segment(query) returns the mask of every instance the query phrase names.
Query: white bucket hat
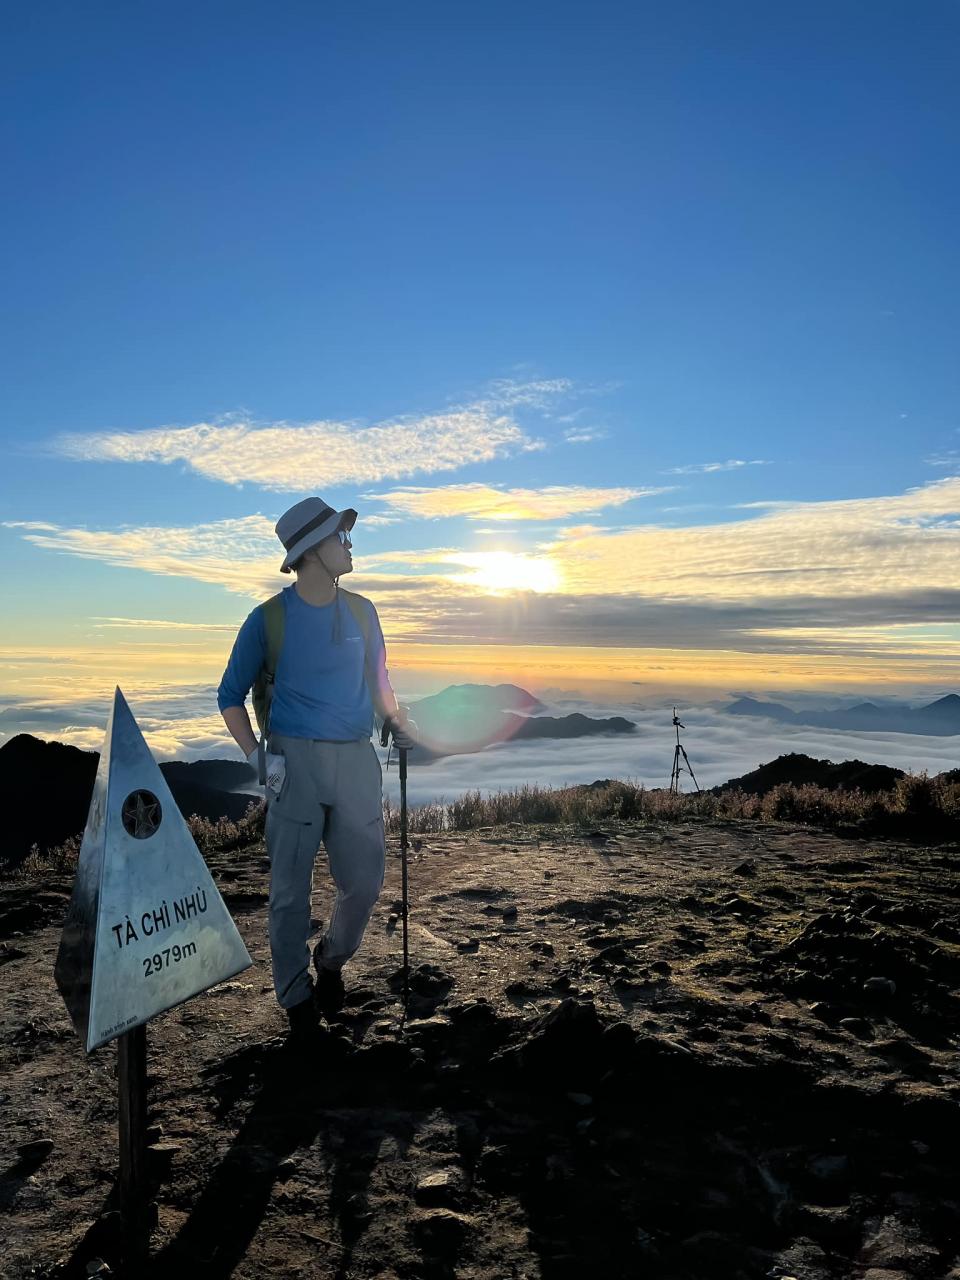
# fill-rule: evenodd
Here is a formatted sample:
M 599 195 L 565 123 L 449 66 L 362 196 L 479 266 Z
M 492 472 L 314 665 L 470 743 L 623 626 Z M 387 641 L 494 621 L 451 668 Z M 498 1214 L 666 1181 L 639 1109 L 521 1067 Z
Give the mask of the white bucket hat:
M 287 553 L 281 567 L 282 572 L 289 573 L 293 563 L 309 549 L 340 529 L 352 530 L 357 518 L 357 511 L 353 509 L 338 511 L 331 507 L 319 497 L 309 497 L 296 504 L 281 516 L 274 528 Z

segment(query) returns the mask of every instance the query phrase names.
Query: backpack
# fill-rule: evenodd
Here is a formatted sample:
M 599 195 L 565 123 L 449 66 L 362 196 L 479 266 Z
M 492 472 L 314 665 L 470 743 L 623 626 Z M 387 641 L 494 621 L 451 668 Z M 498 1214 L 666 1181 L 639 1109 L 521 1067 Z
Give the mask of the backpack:
M 274 596 L 259 606 L 263 612 L 266 637 L 266 656 L 252 689 L 252 702 L 263 744 L 269 733 L 270 711 L 276 672 L 284 640 L 285 618 L 282 593 Z M 365 598 L 343 588 L 338 588 L 339 596 L 344 597 L 360 628 L 366 652 L 370 627 L 370 617 Z

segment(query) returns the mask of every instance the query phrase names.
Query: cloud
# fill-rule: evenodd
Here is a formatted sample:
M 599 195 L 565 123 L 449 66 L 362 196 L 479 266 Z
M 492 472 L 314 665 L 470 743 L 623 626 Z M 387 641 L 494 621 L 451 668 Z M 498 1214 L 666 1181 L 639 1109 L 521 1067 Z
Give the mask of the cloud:
M 567 443 L 574 444 L 590 443 L 607 438 L 608 434 L 607 430 L 596 428 L 572 428 L 564 432 L 564 438 Z
M 764 504 L 765 514 L 740 521 L 677 527 L 645 526 L 592 534 L 586 539 L 558 536 L 551 550 L 563 568 L 566 592 L 629 595 L 647 599 L 758 602 L 793 597 L 847 599 L 919 593 L 934 594 L 960 581 L 960 478 L 952 477 L 893 496 L 820 502 Z
M 570 394 L 574 388 L 572 380 L 563 378 L 521 381 L 512 379 L 499 379 L 492 382 L 479 403 L 485 406 L 506 408 L 513 407 L 528 407 L 544 410 L 551 406 L 555 398 Z
M 565 518 L 575 514 L 598 511 L 607 507 L 616 507 L 637 498 L 657 495 L 669 491 L 669 487 L 655 488 L 592 488 L 581 486 L 548 486 L 538 489 L 500 489 L 479 483 L 471 483 L 433 487 L 407 487 L 394 489 L 384 494 L 364 494 L 365 498 L 382 502 L 405 515 L 432 519 L 457 516 L 475 520 L 536 520 Z
M 266 424 L 229 421 L 135 431 L 59 436 L 53 448 L 64 456 L 83 461 L 174 464 L 182 463 L 205 478 L 233 485 L 249 484 L 276 492 L 297 492 L 404 477 L 420 473 L 443 472 L 542 447 L 542 441 L 529 438 L 513 420 L 481 405 L 441 414 L 399 419 L 368 428 L 345 422 L 282 423 Z
M 954 450 L 950 450 L 923 458 L 925 464 L 933 467 L 953 469 L 960 468 L 960 451 Z
M 135 569 L 166 576 L 185 577 L 227 588 L 231 591 L 259 600 L 289 580 L 278 573 L 283 554 L 274 530 L 275 521 L 258 514 L 191 526 L 126 526 L 112 530 L 61 527 L 48 522 L 4 522 L 4 527 L 21 530 L 26 540 L 41 548 L 129 569 Z
M 551 714 L 579 711 L 590 716 L 620 715 L 638 725 L 636 734 L 561 740 L 515 740 L 495 745 L 480 753 L 444 758 L 426 768 L 411 767 L 408 780 L 408 798 L 414 805 L 443 797 L 448 800 L 476 788 L 487 794 L 528 784 L 559 786 L 590 782 L 600 778 L 619 778 L 650 787 L 668 787 L 675 741 L 669 710 L 593 704 L 584 700 L 549 706 Z M 705 789 L 743 774 L 786 753 L 795 752 L 837 762 L 854 759 L 934 774 L 955 767 L 958 739 L 917 735 L 856 733 L 786 725 L 763 719 L 728 716 L 718 707 L 682 707 L 685 730 L 681 738 L 700 786 Z M 400 790 L 395 773 L 384 773 L 385 791 L 396 805 Z M 681 778 L 685 792 L 696 789 L 686 773 Z
M 447 644 L 573 646 L 582 651 L 619 647 L 637 654 L 650 649 L 835 656 L 838 662 L 861 658 L 897 664 L 904 676 L 914 665 L 942 663 L 944 672 L 956 670 L 960 601 L 960 478 L 950 477 L 894 496 L 824 502 L 761 504 L 758 515 L 718 524 L 671 526 L 651 524 L 614 528 L 578 523 L 556 530 L 548 541 L 511 553 L 478 552 L 450 544 L 357 557 L 350 585 L 375 599 L 393 638 Z M 270 519 L 257 515 L 188 528 L 140 527 L 106 531 L 65 528 L 43 521 L 11 525 L 38 546 L 125 567 L 200 580 L 257 601 L 290 582 L 278 574 L 278 548 Z M 463 511 L 463 487 L 475 503 L 476 488 L 451 486 Z
M 737 469 L 745 466 L 762 465 L 772 465 L 768 460 L 748 460 L 731 459 L 723 462 L 710 462 L 698 464 L 691 464 L 667 469 L 663 474 L 700 474 Z
M 222 632 L 235 633 L 238 623 L 209 623 L 152 619 L 137 619 L 129 618 L 92 616 L 89 620 L 97 629 L 168 630 L 184 630 L 194 632 Z
M 643 706 L 628 702 L 599 702 L 573 693 L 548 699 L 547 712 L 558 716 L 578 712 L 595 717 L 622 716 L 638 725 L 635 734 L 562 740 L 512 740 L 473 754 L 443 758 L 428 766 L 411 765 L 408 781 L 409 801 L 414 804 L 453 798 L 475 788 L 487 793 L 528 783 L 554 786 L 590 782 L 598 778 L 620 778 L 653 787 L 668 786 L 675 739 L 669 707 Z M 934 774 L 956 766 L 958 738 L 900 734 L 839 731 L 726 715 L 721 706 L 689 704 L 682 707 L 683 742 L 698 782 L 704 789 L 747 772 L 785 753 L 796 752 L 834 761 L 856 759 Z M 239 752 L 216 711 L 213 685 L 175 686 L 161 692 L 146 687 L 125 689 L 132 709 L 152 751 L 160 759 L 239 759 Z M 107 697 L 39 701 L 5 698 L 0 713 L 0 739 L 25 731 L 92 750 L 101 749 L 113 691 Z M 384 791 L 396 806 L 400 794 L 396 767 L 384 771 Z M 693 790 L 693 782 L 683 774 L 684 790 Z

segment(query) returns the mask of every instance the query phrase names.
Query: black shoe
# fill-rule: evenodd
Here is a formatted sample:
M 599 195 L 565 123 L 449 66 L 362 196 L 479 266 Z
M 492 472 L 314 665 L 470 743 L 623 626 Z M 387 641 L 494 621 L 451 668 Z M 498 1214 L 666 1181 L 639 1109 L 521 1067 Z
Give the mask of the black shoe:
M 319 1023 L 313 995 L 286 1010 L 289 1027 L 289 1038 L 298 1042 L 308 1040 L 319 1032 Z
M 317 978 L 314 988 L 313 999 L 316 1011 L 328 1020 L 341 1010 L 345 1002 L 345 989 L 342 976 L 340 971 L 318 967 Z

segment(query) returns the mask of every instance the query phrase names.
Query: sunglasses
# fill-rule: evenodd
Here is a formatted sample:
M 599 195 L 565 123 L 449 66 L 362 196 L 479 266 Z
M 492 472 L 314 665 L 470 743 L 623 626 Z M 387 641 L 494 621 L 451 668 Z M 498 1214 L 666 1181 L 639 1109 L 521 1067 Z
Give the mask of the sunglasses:
M 352 547 L 352 541 L 347 531 L 342 529 L 337 531 L 337 537 L 342 546 L 346 548 Z

